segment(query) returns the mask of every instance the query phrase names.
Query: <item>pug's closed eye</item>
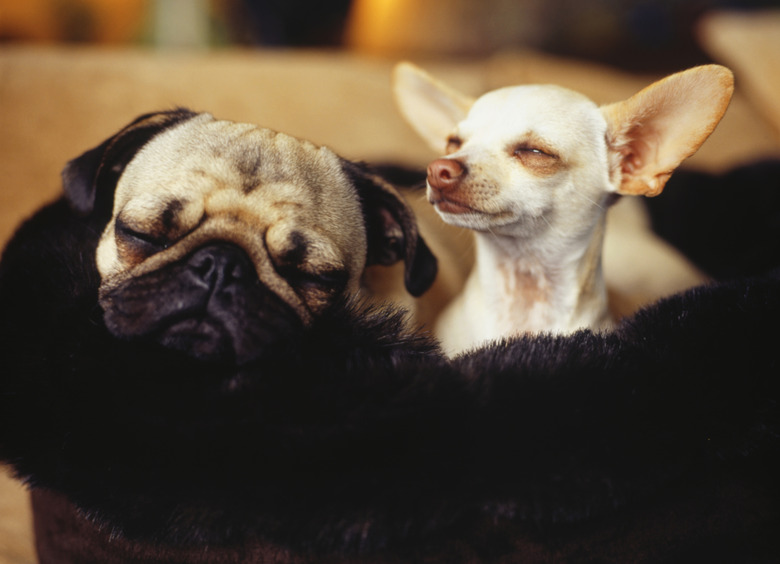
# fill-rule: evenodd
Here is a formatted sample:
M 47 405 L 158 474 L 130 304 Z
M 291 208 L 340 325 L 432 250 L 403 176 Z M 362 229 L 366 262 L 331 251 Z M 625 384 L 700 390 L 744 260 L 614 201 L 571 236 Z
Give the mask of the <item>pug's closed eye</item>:
M 135 262 L 165 249 L 171 244 L 168 238 L 151 233 L 144 229 L 131 224 L 119 217 L 118 217 L 115 223 L 115 231 L 117 244 L 122 260 Z
M 303 234 L 297 231 L 292 231 L 289 235 L 283 248 L 275 253 L 271 253 L 273 264 L 278 273 L 293 286 L 302 290 L 315 289 L 325 291 L 341 291 L 347 284 L 349 277 L 348 271 L 344 266 L 324 263 L 316 248 Z
M 316 290 L 328 293 L 339 292 L 346 286 L 348 279 L 348 273 L 344 270 L 333 269 L 332 270 L 309 271 L 298 269 L 285 269 L 284 273 L 280 272 L 291 285 L 303 291 Z

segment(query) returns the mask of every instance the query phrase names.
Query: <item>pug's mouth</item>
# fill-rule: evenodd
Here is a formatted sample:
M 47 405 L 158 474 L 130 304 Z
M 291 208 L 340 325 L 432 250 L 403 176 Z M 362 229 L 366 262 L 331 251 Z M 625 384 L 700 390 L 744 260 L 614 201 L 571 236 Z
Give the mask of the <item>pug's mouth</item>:
M 260 282 L 247 256 L 235 246 L 219 244 L 202 248 L 183 260 L 121 283 L 109 290 L 101 293 L 100 303 L 103 308 L 105 325 L 112 334 L 119 338 L 151 341 L 201 360 L 243 365 L 256 359 L 271 346 L 295 334 L 303 325 L 302 320 L 287 303 Z M 204 263 L 211 267 L 204 270 Z
M 247 346 L 242 343 L 242 338 L 231 333 L 227 328 L 211 319 L 201 318 L 189 318 L 171 322 L 167 327 L 151 334 L 147 337 L 167 348 L 187 354 L 199 360 L 232 364 L 242 365 L 252 361 L 270 344 L 280 335 L 269 330 L 265 338 L 259 339 L 251 346 Z
M 174 322 L 155 336 L 153 338 L 165 347 L 187 353 L 199 359 L 212 361 L 232 359 L 238 363 L 237 353 L 230 335 L 223 327 L 209 320 L 190 318 Z

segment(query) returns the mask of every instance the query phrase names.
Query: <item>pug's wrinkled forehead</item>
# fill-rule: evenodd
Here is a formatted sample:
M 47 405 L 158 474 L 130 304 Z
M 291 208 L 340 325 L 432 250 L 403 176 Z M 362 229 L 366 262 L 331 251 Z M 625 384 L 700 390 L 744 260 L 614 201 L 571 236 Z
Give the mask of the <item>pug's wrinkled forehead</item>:
M 102 236 L 97 253 L 98 268 L 104 283 L 158 268 L 160 263 L 176 260 L 205 241 L 217 240 L 235 243 L 250 257 L 262 281 L 273 287 L 285 262 L 296 263 L 294 267 L 319 272 L 346 273 L 349 286 L 356 286 L 366 259 L 366 236 L 358 198 L 352 185 L 343 171 L 339 157 L 329 150 L 287 135 L 252 125 L 216 120 L 208 114 L 201 114 L 159 134 L 143 147 L 127 165 L 116 187 L 112 217 Z

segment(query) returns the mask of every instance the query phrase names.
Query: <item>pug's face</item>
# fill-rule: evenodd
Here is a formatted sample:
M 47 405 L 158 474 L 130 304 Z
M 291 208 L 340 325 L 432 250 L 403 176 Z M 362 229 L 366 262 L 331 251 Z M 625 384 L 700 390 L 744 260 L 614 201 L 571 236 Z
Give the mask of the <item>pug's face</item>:
M 142 117 L 124 130 L 89 154 L 96 167 L 73 161 L 64 173 L 66 191 L 76 203 L 83 202 L 83 170 L 94 177 L 91 213 L 108 183 L 113 191 L 110 215 L 95 253 L 101 280 L 99 299 L 107 328 L 118 337 L 151 339 L 201 358 L 245 363 L 276 340 L 309 323 L 340 296 L 359 291 L 361 275 L 367 264 L 408 261 L 407 285 L 414 294 L 432 283 L 436 263 L 417 235 L 412 214 L 391 186 L 324 148 L 257 126 L 217 120 L 207 114 L 187 113 L 172 118 L 169 112 Z M 136 137 L 136 143 L 128 143 L 127 137 Z

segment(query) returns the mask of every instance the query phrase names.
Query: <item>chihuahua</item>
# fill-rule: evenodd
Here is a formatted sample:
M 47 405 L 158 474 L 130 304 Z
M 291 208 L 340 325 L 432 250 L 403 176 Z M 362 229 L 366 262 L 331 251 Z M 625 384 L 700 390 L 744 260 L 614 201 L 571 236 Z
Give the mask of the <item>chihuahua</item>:
M 733 74 L 719 64 L 696 67 L 657 81 L 625 101 L 599 107 L 584 95 L 554 85 L 524 85 L 497 89 L 475 99 L 459 93 L 409 62 L 398 63 L 393 76 L 394 94 L 402 115 L 433 149 L 444 156 L 429 163 L 427 174 L 427 198 L 445 222 L 475 231 L 475 265 L 463 289 L 437 320 L 435 331 L 449 355 L 459 353 L 485 341 L 525 333 L 569 333 L 582 328 L 607 329 L 613 324 L 602 268 L 602 249 L 607 209 L 622 195 L 658 196 L 675 168 L 698 149 L 721 120 L 733 94 Z

